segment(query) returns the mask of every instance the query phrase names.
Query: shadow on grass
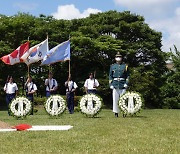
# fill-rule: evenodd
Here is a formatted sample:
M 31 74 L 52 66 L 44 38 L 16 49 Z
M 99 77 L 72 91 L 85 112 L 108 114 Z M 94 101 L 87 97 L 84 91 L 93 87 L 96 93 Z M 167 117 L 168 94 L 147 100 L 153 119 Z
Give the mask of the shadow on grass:
M 84 118 L 97 119 L 103 118 L 99 116 L 92 117 L 94 116 L 86 116 L 85 114 Z
M 89 117 L 91 118 L 98 119 L 103 117 Z
M 127 117 L 123 117 L 126 118 L 147 118 L 147 116 L 125 116 Z
M 7 108 L 0 106 L 0 111 L 7 111 Z

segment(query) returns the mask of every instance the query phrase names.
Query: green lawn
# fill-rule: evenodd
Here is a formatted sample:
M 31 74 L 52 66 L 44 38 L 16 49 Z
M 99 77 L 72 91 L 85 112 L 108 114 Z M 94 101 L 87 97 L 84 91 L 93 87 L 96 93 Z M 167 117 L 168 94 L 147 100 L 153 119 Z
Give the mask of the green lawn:
M 114 153 L 120 154 L 133 153 L 145 153 L 156 154 L 162 153 L 166 154 L 173 153 L 171 154 L 180 153 L 180 110 L 162 110 L 158 109 L 154 110 L 143 110 L 138 117 L 130 117 L 122 118 L 122 116 L 115 118 L 111 110 L 103 109 L 97 118 L 86 118 L 85 116 L 78 112 L 72 115 L 66 113 L 62 116 L 56 119 L 48 116 L 42 108 L 33 116 L 29 116 L 24 120 L 17 120 L 13 117 L 7 116 L 7 111 L 0 111 L 0 120 L 8 123 L 12 125 L 16 125 L 21 123 L 25 123 L 33 125 L 71 125 L 75 127 L 67 131 L 45 131 L 29 132 L 25 131 L 9 132 L 0 132 L 0 154 L 10 153 L 27 154 L 34 153 L 44 153 L 42 154 L 52 153 L 56 154 L 61 153 Z

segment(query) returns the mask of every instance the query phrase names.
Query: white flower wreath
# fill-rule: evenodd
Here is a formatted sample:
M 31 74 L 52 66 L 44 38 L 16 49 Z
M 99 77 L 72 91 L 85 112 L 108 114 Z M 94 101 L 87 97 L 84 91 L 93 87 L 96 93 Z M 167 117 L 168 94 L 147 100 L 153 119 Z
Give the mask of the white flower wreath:
M 102 106 L 102 99 L 98 96 L 94 94 L 87 94 L 83 96 L 80 101 L 80 106 L 81 112 L 89 116 L 95 116 L 100 110 Z
M 128 114 L 132 115 L 138 112 L 138 110 L 139 112 L 142 106 L 142 102 L 141 95 L 139 93 L 135 92 L 126 92 L 125 94 L 120 97 L 119 102 L 120 109 L 124 112 L 122 113 L 126 115 Z
M 65 100 L 59 95 L 53 95 L 49 97 L 45 103 L 45 108 L 48 114 L 52 116 L 57 116 L 61 114 L 65 111 L 66 105 Z
M 13 99 L 9 106 L 10 110 L 14 116 L 19 117 L 24 117 L 29 114 L 32 109 L 32 105 L 31 101 L 24 97 L 15 97 L 17 98 Z

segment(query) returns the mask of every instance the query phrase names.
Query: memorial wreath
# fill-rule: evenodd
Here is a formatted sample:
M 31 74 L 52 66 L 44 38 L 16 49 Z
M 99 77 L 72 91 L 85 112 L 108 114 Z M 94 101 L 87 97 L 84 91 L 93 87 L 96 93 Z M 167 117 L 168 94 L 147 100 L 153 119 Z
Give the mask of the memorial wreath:
M 66 107 L 66 103 L 64 102 L 66 102 L 63 98 L 62 96 L 58 95 L 53 95 L 49 97 L 45 103 L 45 109 L 49 115 L 53 116 L 57 116 L 61 114 L 65 111 Z
M 87 94 L 85 95 L 81 98 L 79 103 L 80 105 L 80 109 L 82 113 L 88 115 L 86 116 L 91 116 L 93 117 L 99 113 L 101 109 L 102 105 L 102 99 L 101 97 L 94 94 Z
M 23 117 L 27 116 L 31 111 L 32 109 L 32 104 L 30 100 L 24 97 L 15 97 L 17 98 L 13 99 L 9 105 L 9 108 L 12 115 L 16 117 Z
M 119 106 L 123 113 L 123 115 L 127 115 L 127 114 L 131 115 L 135 114 L 140 111 L 140 110 L 142 106 L 142 98 L 140 94 L 136 92 L 127 92 L 121 96 L 119 100 Z

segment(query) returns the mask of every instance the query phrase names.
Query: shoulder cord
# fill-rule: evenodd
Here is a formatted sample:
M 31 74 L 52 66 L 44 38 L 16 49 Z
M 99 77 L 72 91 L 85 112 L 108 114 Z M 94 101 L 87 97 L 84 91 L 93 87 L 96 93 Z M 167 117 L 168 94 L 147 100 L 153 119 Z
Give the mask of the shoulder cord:
M 30 93 L 34 88 L 34 83 L 32 83 L 32 88 L 31 86 Z
M 55 86 L 55 79 L 53 79 L 53 83 L 52 90 Z
M 72 82 L 72 87 L 70 91 L 69 86 L 68 87 L 68 92 L 72 92 L 72 89 L 74 89 L 74 81 L 72 81 L 73 83 Z
M 55 86 L 55 79 L 53 79 L 53 83 L 52 90 Z M 50 86 L 50 81 L 48 84 L 49 91 L 51 89 Z M 49 79 L 48 78 L 48 80 L 49 80 Z
M 29 92 L 31 92 L 34 88 L 34 83 L 32 83 L 32 86 Z M 28 91 L 28 86 L 26 84 L 26 91 Z

